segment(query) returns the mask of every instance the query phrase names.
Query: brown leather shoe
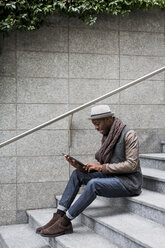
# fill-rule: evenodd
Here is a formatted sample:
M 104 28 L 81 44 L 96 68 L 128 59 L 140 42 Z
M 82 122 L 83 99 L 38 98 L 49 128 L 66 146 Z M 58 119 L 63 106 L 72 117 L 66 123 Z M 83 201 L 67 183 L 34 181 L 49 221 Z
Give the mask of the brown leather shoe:
M 55 213 L 54 213 L 52 218 L 48 223 L 43 226 L 40 227 L 36 229 L 36 233 L 40 233 L 41 231 L 42 230 L 47 228 L 53 225 L 61 216 L 59 214 Z
M 60 217 L 56 222 L 56 223 L 49 227 L 50 228 L 44 229 L 39 233 L 43 236 L 46 237 L 55 237 L 66 234 L 73 233 L 73 229 L 71 221 L 67 226 L 64 226 L 62 223 L 64 222 L 64 218 L 62 217 Z

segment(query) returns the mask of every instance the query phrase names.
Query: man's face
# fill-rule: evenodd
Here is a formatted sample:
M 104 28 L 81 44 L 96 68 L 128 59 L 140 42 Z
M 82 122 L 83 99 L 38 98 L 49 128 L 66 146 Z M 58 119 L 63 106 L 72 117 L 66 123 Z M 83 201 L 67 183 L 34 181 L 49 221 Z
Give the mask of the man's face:
M 101 134 L 106 135 L 109 133 L 111 126 L 113 121 L 111 119 L 107 118 L 102 118 L 104 119 L 98 119 L 92 120 L 92 122 L 94 125 L 96 130 L 100 132 Z

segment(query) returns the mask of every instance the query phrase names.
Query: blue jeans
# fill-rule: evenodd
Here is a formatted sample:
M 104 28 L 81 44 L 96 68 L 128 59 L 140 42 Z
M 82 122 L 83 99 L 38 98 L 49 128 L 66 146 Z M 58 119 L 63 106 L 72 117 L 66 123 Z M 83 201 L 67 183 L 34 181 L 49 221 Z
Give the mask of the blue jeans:
M 109 174 L 105 174 L 101 172 L 85 173 L 78 170 L 74 170 L 65 189 L 61 199 L 59 203 L 58 209 L 60 209 L 64 211 L 68 210 L 67 212 L 67 216 L 72 219 L 76 217 L 84 210 L 94 201 L 97 196 L 112 197 L 122 197 L 131 196 L 131 194 L 125 187 L 119 179 Z M 77 200 L 72 204 L 80 188 L 80 186 L 85 184 L 86 185 L 83 192 Z

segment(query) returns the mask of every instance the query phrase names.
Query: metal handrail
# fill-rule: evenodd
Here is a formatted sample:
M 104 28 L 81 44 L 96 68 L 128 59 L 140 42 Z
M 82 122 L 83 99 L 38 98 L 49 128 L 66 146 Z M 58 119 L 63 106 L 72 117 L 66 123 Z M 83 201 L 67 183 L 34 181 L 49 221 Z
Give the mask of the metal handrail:
M 79 111 L 93 104 L 105 99 L 106 98 L 111 96 L 122 91 L 147 79 L 163 71 L 165 71 L 165 66 L 148 74 L 142 77 L 116 89 L 97 98 L 82 105 L 61 115 L 46 122 L 27 131 L 8 140 L 0 144 L 0 148 L 5 146 L 20 139 L 45 127 L 57 121 L 62 119 Z

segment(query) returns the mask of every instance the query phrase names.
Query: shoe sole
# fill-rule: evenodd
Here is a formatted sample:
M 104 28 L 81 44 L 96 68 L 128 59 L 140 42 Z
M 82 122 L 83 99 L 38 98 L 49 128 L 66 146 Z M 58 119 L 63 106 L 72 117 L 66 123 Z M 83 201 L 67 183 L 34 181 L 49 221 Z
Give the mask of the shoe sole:
M 47 237 L 57 237 L 65 234 L 69 234 L 73 233 L 73 230 L 69 230 L 71 231 L 67 231 L 56 234 L 45 234 L 39 233 L 42 235 L 40 236 Z

